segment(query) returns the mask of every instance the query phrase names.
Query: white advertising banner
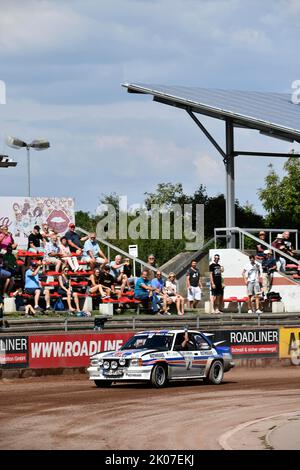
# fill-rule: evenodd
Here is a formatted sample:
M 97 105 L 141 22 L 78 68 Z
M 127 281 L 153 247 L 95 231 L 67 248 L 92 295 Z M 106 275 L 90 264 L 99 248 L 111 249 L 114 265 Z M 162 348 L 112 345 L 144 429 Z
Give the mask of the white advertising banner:
M 4 225 L 8 225 L 9 229 L 13 236 L 15 242 L 21 247 L 27 246 L 27 239 L 32 230 L 35 225 L 39 225 L 42 229 L 42 224 L 47 223 L 49 227 L 59 234 L 64 234 L 68 229 L 69 222 L 75 222 L 74 203 L 74 198 L 26 197 L 0 197 L 0 227 Z

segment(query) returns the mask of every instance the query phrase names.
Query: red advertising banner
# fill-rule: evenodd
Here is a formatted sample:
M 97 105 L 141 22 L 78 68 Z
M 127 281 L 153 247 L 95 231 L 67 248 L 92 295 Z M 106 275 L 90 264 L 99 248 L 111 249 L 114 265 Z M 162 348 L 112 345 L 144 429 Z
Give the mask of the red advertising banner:
M 71 367 L 87 367 L 89 364 L 89 357 L 95 353 L 118 349 L 135 333 L 129 332 L 119 332 L 117 333 L 68 334 L 50 335 L 33 335 L 28 337 L 29 341 L 29 368 L 48 368 Z

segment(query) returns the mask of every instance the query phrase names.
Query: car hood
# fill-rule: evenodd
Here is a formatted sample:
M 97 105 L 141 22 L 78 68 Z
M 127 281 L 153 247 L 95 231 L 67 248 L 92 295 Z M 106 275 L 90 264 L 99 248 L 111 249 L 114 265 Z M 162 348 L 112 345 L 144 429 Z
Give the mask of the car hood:
M 95 354 L 93 358 L 97 357 L 98 358 L 104 359 L 113 358 L 125 358 L 129 359 L 134 358 L 138 358 L 151 353 L 158 352 L 162 352 L 161 350 L 157 349 L 137 349 L 133 350 L 111 351 Z

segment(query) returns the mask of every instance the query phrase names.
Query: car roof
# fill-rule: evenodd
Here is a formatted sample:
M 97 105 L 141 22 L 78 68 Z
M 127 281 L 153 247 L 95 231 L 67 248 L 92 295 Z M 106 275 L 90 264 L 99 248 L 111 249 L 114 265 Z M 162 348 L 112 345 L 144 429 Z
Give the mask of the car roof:
M 163 329 L 165 330 L 147 330 L 139 332 L 138 332 L 134 335 L 139 335 L 158 334 L 170 334 L 183 333 L 187 330 L 183 329 L 171 329 L 173 330 L 167 329 L 169 330 Z M 207 336 L 211 335 L 213 334 L 209 333 L 201 332 L 197 330 L 188 330 L 189 333 L 201 333 Z

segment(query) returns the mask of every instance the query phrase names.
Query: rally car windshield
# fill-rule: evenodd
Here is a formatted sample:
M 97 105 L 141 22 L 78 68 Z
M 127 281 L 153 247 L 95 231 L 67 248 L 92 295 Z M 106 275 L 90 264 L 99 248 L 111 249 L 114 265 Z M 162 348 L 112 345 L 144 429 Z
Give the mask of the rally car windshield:
M 121 350 L 136 349 L 151 349 L 170 350 L 172 345 L 173 339 L 173 335 L 165 335 L 152 334 L 148 335 L 137 335 L 131 338 L 122 346 Z

